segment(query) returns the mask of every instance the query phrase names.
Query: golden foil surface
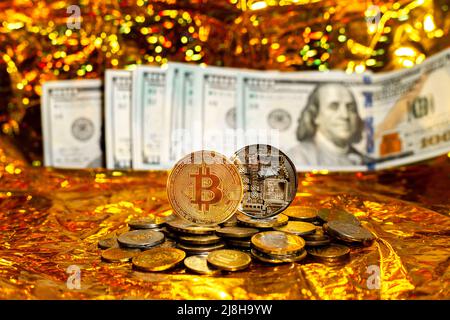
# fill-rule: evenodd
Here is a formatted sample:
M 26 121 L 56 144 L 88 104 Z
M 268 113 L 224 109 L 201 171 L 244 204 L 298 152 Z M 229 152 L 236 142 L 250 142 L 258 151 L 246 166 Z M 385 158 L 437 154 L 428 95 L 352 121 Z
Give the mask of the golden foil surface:
M 102 263 L 97 243 L 98 239 L 127 230 L 127 221 L 140 216 L 172 214 L 165 194 L 167 172 L 131 172 L 96 170 L 59 170 L 30 167 L 18 158 L 10 144 L 0 137 L 0 299 L 450 299 L 450 188 L 450 154 L 430 161 L 405 167 L 373 173 L 360 173 L 330 174 L 325 171 L 300 174 L 298 192 L 292 206 L 333 207 L 344 208 L 359 218 L 365 227 L 374 233 L 378 239 L 369 247 L 351 247 L 351 261 L 342 267 L 332 267 L 317 263 L 308 258 L 300 262 L 274 266 L 261 264 L 254 261 L 247 270 L 214 276 L 193 275 L 182 266 L 168 272 L 150 273 L 133 271 L 130 263 Z M 66 272 L 70 265 L 80 269 L 80 288 L 69 289 L 67 282 L 71 274 Z M 381 282 L 378 290 L 372 276 L 379 269 Z

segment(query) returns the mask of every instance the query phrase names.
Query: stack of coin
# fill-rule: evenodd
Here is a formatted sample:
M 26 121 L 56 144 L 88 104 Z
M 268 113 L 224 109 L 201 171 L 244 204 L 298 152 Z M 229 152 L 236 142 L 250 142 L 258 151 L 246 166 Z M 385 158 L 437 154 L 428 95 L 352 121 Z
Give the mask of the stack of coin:
M 308 248 L 308 254 L 312 257 L 317 261 L 331 266 L 335 265 L 339 265 L 343 264 L 349 260 L 350 254 L 350 250 L 347 246 L 338 244 L 332 244 L 327 246 L 319 247 Z
M 206 254 L 214 250 L 222 249 L 225 245 L 221 238 L 214 233 L 219 228 L 214 226 L 202 226 L 187 222 L 182 221 L 180 218 L 167 223 L 167 230 L 174 234 L 176 238 L 178 248 L 184 250 L 189 255 L 193 255 Z
M 305 249 L 305 241 L 300 237 L 296 235 L 279 231 L 265 231 L 252 236 L 251 241 L 252 247 L 251 252 L 254 257 L 262 262 L 271 263 L 280 263 L 297 262 L 302 260 L 306 257 L 307 253 Z
M 305 240 L 307 248 L 308 247 L 313 247 L 329 245 L 331 242 L 330 237 L 324 233 L 322 227 L 318 226 L 316 226 L 316 232 L 312 234 L 307 235 L 303 235 L 303 239 Z
M 224 227 L 216 230 L 216 234 L 220 237 L 224 239 L 229 247 L 238 248 L 245 251 L 251 249 L 251 243 L 250 238 L 254 235 L 260 231 L 256 228 L 236 227 Z

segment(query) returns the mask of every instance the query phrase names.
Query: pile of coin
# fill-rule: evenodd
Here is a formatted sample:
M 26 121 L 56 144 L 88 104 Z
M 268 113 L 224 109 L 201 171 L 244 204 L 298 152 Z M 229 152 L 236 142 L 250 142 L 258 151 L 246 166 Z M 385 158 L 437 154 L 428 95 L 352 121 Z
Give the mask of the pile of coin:
M 367 230 L 361 226 L 359 220 L 349 213 L 341 210 L 336 213 L 328 208 L 327 222 L 320 226 L 311 223 L 321 224 L 323 220 L 307 222 L 287 219 L 287 215 L 280 214 L 270 218 L 262 219 L 246 218 L 239 213 L 229 221 L 216 226 L 202 226 L 184 221 L 176 217 L 164 218 L 157 224 L 149 223 L 153 218 L 136 219 L 129 222 L 130 231 L 121 234 L 117 237 L 110 237 L 99 240 L 98 245 L 103 250 L 102 259 L 107 262 L 131 262 L 136 270 L 152 272 L 168 270 L 178 265 L 183 261 L 187 270 L 194 273 L 208 275 L 216 275 L 223 271 L 235 271 L 242 270 L 250 265 L 252 258 L 257 262 L 273 264 L 299 262 L 309 256 L 308 262 L 317 262 L 332 266 L 341 265 L 349 261 L 350 248 L 344 243 L 368 245 L 374 240 L 374 236 Z M 310 208 L 299 206 L 291 206 L 289 216 L 297 215 L 296 211 L 302 212 L 310 211 Z M 281 219 L 283 225 L 278 224 Z
M 252 261 L 273 264 L 299 262 L 317 262 L 333 266 L 346 263 L 350 257 L 350 249 L 347 245 L 370 245 L 374 239 L 372 233 L 365 229 L 354 215 L 340 208 L 316 208 L 291 204 L 297 191 L 297 177 L 295 168 L 287 156 L 275 148 L 265 145 L 252 145 L 239 150 L 230 160 L 215 152 L 201 151 L 190 154 L 176 164 L 168 179 L 168 197 L 175 214 L 168 217 L 151 216 L 133 219 L 127 223 L 131 230 L 121 234 L 99 240 L 98 245 L 103 250 L 102 259 L 107 262 L 131 262 L 136 270 L 151 272 L 168 270 L 183 263 L 186 269 L 197 274 L 214 275 L 223 272 L 238 271 L 247 268 Z
M 171 236 L 177 243 L 177 248 L 185 251 L 187 255 L 205 255 L 212 251 L 224 248 L 225 244 L 220 237 L 218 237 L 215 233 L 218 227 L 214 226 L 202 226 L 187 222 L 180 219 L 176 219 L 167 223 L 166 227 Z

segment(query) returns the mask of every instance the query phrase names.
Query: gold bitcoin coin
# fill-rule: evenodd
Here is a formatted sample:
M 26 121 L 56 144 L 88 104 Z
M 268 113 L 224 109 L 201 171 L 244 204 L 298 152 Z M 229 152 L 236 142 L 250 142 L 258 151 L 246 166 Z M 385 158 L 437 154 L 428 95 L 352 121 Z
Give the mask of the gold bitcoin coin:
M 276 148 L 269 145 L 259 144 L 244 147 L 235 153 L 232 160 L 237 166 L 243 182 L 244 195 L 238 211 L 248 216 L 259 219 L 269 218 L 280 213 L 288 207 L 295 197 L 298 185 L 297 175 L 295 167 L 291 160 L 282 152 Z
M 241 201 L 243 192 L 242 181 L 236 166 L 224 156 L 214 151 L 197 151 L 186 156 L 175 165 L 169 176 L 167 184 L 167 192 L 169 201 L 172 206 L 175 213 L 182 218 L 194 223 L 204 225 L 216 225 L 229 219 L 236 211 Z
M 300 237 L 296 235 L 279 231 L 265 231 L 252 236 L 251 241 L 253 247 L 262 252 L 268 254 L 276 254 L 280 255 L 293 254 L 297 253 L 303 250 L 305 246 L 305 241 Z
M 208 254 L 207 259 L 208 263 L 217 268 L 222 270 L 231 271 L 236 271 L 244 269 L 248 267 L 251 262 L 251 257 L 246 253 L 237 250 L 225 249 L 217 250 L 212 252 Z
M 132 258 L 132 264 L 136 269 L 146 271 L 161 271 L 169 269 L 175 266 L 182 261 L 186 256 L 185 252 L 181 250 L 174 248 L 155 248 L 148 250 L 144 251 Z

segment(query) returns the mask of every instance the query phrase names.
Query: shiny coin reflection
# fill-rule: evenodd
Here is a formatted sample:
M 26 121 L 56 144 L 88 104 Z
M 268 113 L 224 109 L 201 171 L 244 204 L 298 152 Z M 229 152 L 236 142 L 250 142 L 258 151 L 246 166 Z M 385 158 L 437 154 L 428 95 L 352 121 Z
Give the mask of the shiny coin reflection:
M 266 231 L 254 235 L 251 239 L 252 246 L 258 250 L 264 253 L 271 254 L 294 254 L 299 252 L 303 250 L 305 246 L 305 241 L 300 237 L 296 235 L 283 232 L 279 231 Z

